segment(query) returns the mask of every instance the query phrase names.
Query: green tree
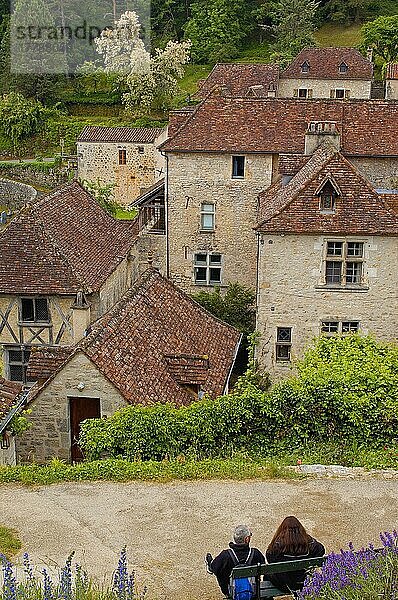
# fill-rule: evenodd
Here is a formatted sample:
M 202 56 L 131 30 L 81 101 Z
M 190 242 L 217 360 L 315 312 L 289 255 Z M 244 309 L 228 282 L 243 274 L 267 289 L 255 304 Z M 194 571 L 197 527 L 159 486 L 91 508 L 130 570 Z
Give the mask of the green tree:
M 315 29 L 315 20 L 318 4 L 315 0 L 278 0 L 276 3 L 272 12 L 273 24 L 273 32 L 275 40 L 271 47 L 273 54 L 270 58 L 280 63 L 283 68 L 287 63 L 305 47 L 314 46 L 315 44 L 313 33 Z
M 368 16 L 370 10 L 374 4 L 374 0 L 324 0 L 320 2 L 319 12 L 322 20 L 328 21 L 331 20 L 335 22 L 346 24 L 353 22 L 359 22 Z
M 252 290 L 238 283 L 230 283 L 224 295 L 221 294 L 220 288 L 216 288 L 214 292 L 199 292 L 193 295 L 194 300 L 219 319 L 235 327 L 246 336 L 252 333 L 255 328 L 255 292 Z
M 360 47 L 364 52 L 369 46 L 373 49 L 375 55 L 380 57 L 384 63 L 391 62 L 398 60 L 398 15 L 388 17 L 382 16 L 374 20 L 363 25 L 361 29 L 361 42 Z
M 246 37 L 256 26 L 256 22 L 253 18 L 256 13 L 257 5 L 253 0 L 196 0 L 191 6 L 192 17 L 185 26 L 185 34 L 192 42 L 192 57 L 197 63 L 216 62 L 221 62 L 236 57 L 240 50 Z

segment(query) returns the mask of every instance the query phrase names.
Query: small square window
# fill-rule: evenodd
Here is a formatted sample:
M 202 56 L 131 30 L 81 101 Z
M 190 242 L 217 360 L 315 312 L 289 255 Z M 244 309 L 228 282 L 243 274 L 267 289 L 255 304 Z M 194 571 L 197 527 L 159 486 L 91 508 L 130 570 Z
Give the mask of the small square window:
M 310 66 L 308 61 L 305 61 L 305 62 L 301 64 L 301 72 L 304 73 L 308 73 L 310 70 Z
M 194 282 L 201 285 L 220 285 L 221 283 L 222 255 L 218 253 L 195 253 L 194 258 Z
M 145 150 L 144 146 L 138 146 L 138 153 L 140 154 L 144 154 Z
M 23 383 L 33 382 L 33 380 L 27 377 L 27 370 L 30 354 L 30 347 L 20 346 L 11 347 L 5 348 L 5 362 L 7 377 L 12 381 Z
M 336 242 L 332 241 L 334 242 L 327 242 L 327 256 L 342 256 L 343 242 Z
M 362 268 L 362 262 L 346 262 L 346 282 L 352 284 L 359 284 L 361 280 Z
M 321 325 L 321 332 L 326 334 L 337 333 L 339 328 L 339 322 L 331 321 L 323 321 Z
M 244 178 L 245 172 L 245 157 L 243 156 L 233 156 L 232 159 L 232 178 Z
M 292 328 L 288 327 L 278 327 L 276 335 L 276 362 L 289 362 L 291 359 L 291 350 L 292 332 Z
M 345 95 L 345 90 L 343 89 L 336 89 L 335 92 L 335 98 L 338 99 L 344 99 Z
M 357 321 L 345 321 L 347 322 L 342 322 L 342 333 L 354 333 L 359 331 L 359 322 Z
M 352 257 L 362 257 L 363 255 L 363 243 L 357 242 L 348 242 L 347 245 L 347 256 Z
M 48 306 L 48 302 L 47 298 L 21 298 L 20 313 L 20 320 L 27 323 L 42 322 L 49 322 L 50 318 Z
M 221 255 L 219 254 L 210 254 L 209 257 L 209 261 L 210 265 L 220 265 L 221 263 Z
M 201 206 L 201 230 L 208 230 L 212 231 L 215 227 L 215 204 L 209 204 L 203 203 Z
M 307 88 L 299 88 L 298 91 L 298 97 L 303 99 L 307 98 L 308 94 L 308 92 Z

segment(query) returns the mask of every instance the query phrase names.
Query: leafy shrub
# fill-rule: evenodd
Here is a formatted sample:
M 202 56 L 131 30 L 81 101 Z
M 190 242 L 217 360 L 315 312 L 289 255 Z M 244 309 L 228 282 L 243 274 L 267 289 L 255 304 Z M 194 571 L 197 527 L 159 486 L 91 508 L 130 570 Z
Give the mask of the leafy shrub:
M 324 599 L 345 600 L 361 600 L 374 598 L 387 599 L 396 598 L 398 593 L 398 533 L 394 529 L 393 533 L 386 532 L 380 535 L 383 546 L 382 550 L 376 551 L 372 545 L 355 552 L 351 543 L 348 551 L 343 551 L 339 554 L 330 554 L 320 572 L 314 574 L 306 580 L 303 590 L 299 595 L 300 600 L 320 600 Z
M 206 399 L 194 402 L 190 406 L 178 408 L 171 404 L 146 406 L 134 405 L 122 409 L 106 420 L 91 419 L 83 423 L 80 443 L 89 460 L 99 459 L 102 455 L 115 457 L 122 456 L 128 459 L 156 460 L 184 455 L 199 458 L 205 457 L 230 456 L 242 451 L 265 454 L 278 445 L 297 447 L 330 439 L 349 440 L 375 448 L 394 444 L 398 428 L 398 347 L 377 342 L 372 338 L 353 335 L 346 337 L 320 338 L 297 365 L 297 375 L 277 384 L 267 394 L 260 389 L 252 365 L 245 376 L 238 382 L 232 394 L 214 400 Z

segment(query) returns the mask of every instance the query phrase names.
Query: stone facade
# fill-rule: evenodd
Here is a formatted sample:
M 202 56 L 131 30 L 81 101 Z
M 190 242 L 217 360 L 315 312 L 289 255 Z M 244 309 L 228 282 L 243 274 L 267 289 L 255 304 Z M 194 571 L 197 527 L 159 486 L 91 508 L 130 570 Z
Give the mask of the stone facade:
M 260 239 L 259 248 L 258 330 L 262 334 L 257 354 L 261 367 L 278 378 L 289 375 L 291 362 L 276 360 L 277 328 L 291 328 L 291 354 L 293 359 L 302 355 L 303 351 L 320 332 L 322 322 L 359 322 L 359 331 L 364 334 L 373 333 L 378 339 L 391 341 L 398 330 L 398 301 L 397 296 L 398 280 L 396 267 L 398 263 L 398 246 L 396 237 L 366 236 L 278 235 L 263 234 Z M 326 288 L 324 282 L 325 244 L 326 240 L 357 241 L 364 243 L 364 283 L 356 289 L 340 288 Z
M 379 157 L 350 157 L 350 162 L 352 162 L 364 177 L 377 189 L 398 189 L 398 157 Z
M 29 406 L 31 413 L 28 418 L 32 425 L 25 433 L 17 438 L 17 454 L 19 462 L 29 462 L 33 461 L 42 463 L 56 457 L 67 461 L 71 460 L 71 434 L 69 398 L 74 397 L 100 398 L 101 417 L 111 416 L 114 412 L 126 404 L 120 393 L 99 371 L 83 353 L 78 353 L 60 370 L 42 392 L 38 394 Z M 83 391 L 78 388 L 80 383 L 84 384 Z
M 245 154 L 244 178 L 232 178 L 232 166 L 233 154 L 196 153 L 173 154 L 168 156 L 168 224 L 169 270 L 171 279 L 187 291 L 192 293 L 213 287 L 199 285 L 194 282 L 194 267 L 195 253 L 220 253 L 222 257 L 221 272 L 221 287 L 237 281 L 254 289 L 256 280 L 256 254 L 255 233 L 257 198 L 259 192 L 270 185 L 273 171 L 273 154 Z M 201 204 L 214 205 L 215 217 L 214 231 L 206 231 L 201 228 Z
M 115 202 L 123 206 L 127 206 L 141 194 L 143 190 L 149 187 L 164 175 L 164 159 L 156 147 L 166 138 L 165 132 L 156 139 L 155 143 L 103 142 L 88 142 L 78 141 L 77 145 L 78 163 L 78 179 L 95 182 L 99 180 L 101 184 L 115 184 L 114 193 Z M 120 164 L 119 151 L 125 150 L 125 164 Z
M 307 90 L 307 98 L 336 98 L 335 90 L 345 90 L 344 97 L 354 99 L 369 99 L 371 96 L 371 80 L 367 81 L 363 80 L 317 79 L 302 78 L 304 79 L 293 79 L 280 77 L 278 88 L 278 97 L 285 98 L 291 98 L 300 96 L 299 89 Z

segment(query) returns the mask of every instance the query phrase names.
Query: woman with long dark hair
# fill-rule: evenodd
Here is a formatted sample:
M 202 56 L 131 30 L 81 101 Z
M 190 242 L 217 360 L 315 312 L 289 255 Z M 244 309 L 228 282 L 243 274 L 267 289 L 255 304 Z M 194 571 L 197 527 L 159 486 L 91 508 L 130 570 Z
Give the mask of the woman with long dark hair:
M 266 558 L 269 563 L 283 562 L 300 559 L 319 557 L 325 555 L 325 549 L 323 545 L 307 533 L 304 527 L 296 517 L 292 516 L 288 516 L 282 522 L 276 531 L 270 543 L 266 552 Z M 291 593 L 302 589 L 306 574 L 304 570 L 271 575 L 269 577 L 273 584 L 283 591 Z

